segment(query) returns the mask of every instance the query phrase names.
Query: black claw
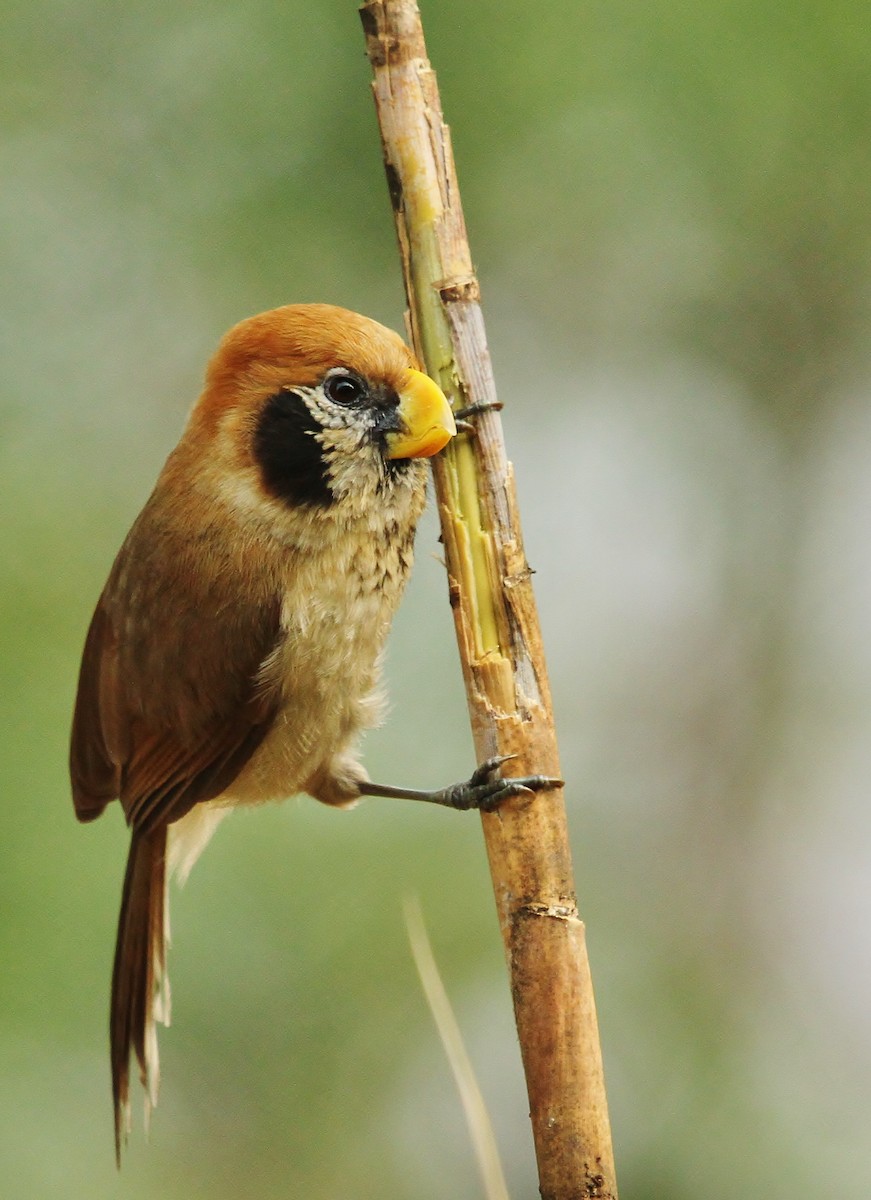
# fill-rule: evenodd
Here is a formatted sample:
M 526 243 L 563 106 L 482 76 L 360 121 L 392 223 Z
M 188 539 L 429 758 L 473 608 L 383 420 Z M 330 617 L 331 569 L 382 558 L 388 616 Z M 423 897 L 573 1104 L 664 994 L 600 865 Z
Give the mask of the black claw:
M 491 402 L 481 402 L 472 404 L 455 411 L 454 416 L 455 420 L 461 420 L 469 416 L 475 416 L 488 411 L 501 411 L 504 406 L 502 402 L 496 401 Z
M 504 763 L 516 758 L 516 754 L 492 756 L 479 765 L 473 773 L 468 782 L 468 786 L 473 787 L 494 781 L 492 777 Z
M 500 786 L 481 802 L 478 807 L 481 811 L 493 812 L 505 801 L 512 798 L 526 797 L 531 800 L 534 796 L 534 790 L 529 788 L 519 780 L 502 781 Z

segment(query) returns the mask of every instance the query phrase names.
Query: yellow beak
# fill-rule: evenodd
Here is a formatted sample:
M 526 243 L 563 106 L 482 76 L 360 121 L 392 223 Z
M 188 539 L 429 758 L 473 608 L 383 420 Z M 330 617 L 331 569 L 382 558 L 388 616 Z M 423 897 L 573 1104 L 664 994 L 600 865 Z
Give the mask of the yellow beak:
M 442 449 L 456 432 L 455 421 L 447 399 L 437 384 L 423 373 L 409 368 L 398 392 L 399 400 L 398 414 L 402 425 L 401 431 L 386 433 L 387 457 L 391 459 L 401 459 L 432 456 Z

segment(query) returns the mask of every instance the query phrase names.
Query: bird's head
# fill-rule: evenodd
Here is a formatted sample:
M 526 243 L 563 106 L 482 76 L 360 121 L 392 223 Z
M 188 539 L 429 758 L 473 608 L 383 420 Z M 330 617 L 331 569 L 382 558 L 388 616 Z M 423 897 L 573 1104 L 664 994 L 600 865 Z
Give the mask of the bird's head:
M 288 305 L 245 320 L 226 333 L 207 369 L 205 390 L 192 413 L 186 440 L 209 457 L 217 470 L 230 468 L 233 478 L 259 490 L 270 500 L 323 515 L 338 505 L 359 508 L 394 490 L 422 486 L 422 459 L 439 451 L 457 430 L 450 407 L 440 388 L 420 370 L 416 358 L 397 335 L 378 323 L 350 311 L 327 305 Z

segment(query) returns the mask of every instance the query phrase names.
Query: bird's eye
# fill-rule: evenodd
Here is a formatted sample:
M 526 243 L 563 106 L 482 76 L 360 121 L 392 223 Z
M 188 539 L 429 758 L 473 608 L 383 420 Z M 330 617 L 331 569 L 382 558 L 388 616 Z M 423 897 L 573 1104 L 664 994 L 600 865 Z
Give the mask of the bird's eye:
M 329 399 L 336 403 L 347 406 L 359 403 L 365 398 L 366 392 L 364 384 L 354 376 L 342 373 L 329 376 L 324 383 L 324 392 Z

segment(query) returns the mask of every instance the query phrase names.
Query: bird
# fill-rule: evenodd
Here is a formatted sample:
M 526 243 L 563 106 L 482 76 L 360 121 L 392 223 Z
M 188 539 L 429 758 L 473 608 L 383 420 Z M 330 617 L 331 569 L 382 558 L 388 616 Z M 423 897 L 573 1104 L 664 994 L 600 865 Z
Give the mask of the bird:
M 458 433 L 450 403 L 397 333 L 365 316 L 328 304 L 289 304 L 242 320 L 226 333 L 206 368 L 204 387 L 151 493 L 114 560 L 85 638 L 72 724 L 70 774 L 75 814 L 88 823 L 119 799 L 131 836 L 121 900 L 111 986 L 110 1051 L 116 1162 L 131 1130 L 130 1067 L 134 1055 L 145 1094 L 146 1123 L 157 1098 L 159 1079 L 156 1022 L 170 1023 L 166 960 L 169 876 L 183 882 L 223 816 L 233 809 L 303 793 L 335 808 L 348 808 L 367 795 L 425 800 L 459 809 L 493 809 L 509 798 L 559 783 L 542 776 L 503 779 L 504 756 L 489 758 L 465 782 L 430 791 L 376 784 L 359 762 L 359 737 L 383 718 L 381 663 L 385 640 L 412 566 L 415 529 L 425 504 L 428 459 Z

